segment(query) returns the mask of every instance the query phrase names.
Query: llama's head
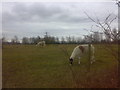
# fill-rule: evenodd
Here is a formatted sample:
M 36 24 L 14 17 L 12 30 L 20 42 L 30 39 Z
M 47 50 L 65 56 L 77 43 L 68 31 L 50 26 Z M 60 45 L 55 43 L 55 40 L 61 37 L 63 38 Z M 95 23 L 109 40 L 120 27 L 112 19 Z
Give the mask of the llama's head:
M 73 59 L 71 58 L 69 60 L 71 65 L 73 63 Z

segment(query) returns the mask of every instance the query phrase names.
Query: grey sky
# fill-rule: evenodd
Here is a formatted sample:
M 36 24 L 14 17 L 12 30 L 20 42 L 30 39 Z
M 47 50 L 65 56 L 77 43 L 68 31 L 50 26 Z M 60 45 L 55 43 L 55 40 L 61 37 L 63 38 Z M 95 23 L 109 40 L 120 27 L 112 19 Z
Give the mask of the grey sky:
M 14 35 L 16 35 L 20 38 L 24 37 L 25 36 L 29 37 L 36 36 L 44 36 L 45 32 L 48 32 L 50 35 L 59 37 L 66 36 L 73 36 L 78 37 L 88 33 L 83 28 L 90 29 L 92 25 L 96 25 L 91 21 L 90 21 L 84 13 L 84 11 L 88 13 L 92 18 L 94 18 L 98 17 L 101 21 L 105 19 L 106 16 L 110 13 L 112 13 L 113 18 L 116 14 L 117 16 L 117 5 L 115 5 L 115 2 L 63 2 L 59 3 L 53 2 L 3 2 L 2 5 L 2 12 L 0 10 L 0 13 L 2 13 L 2 29 L 3 36 L 4 36 L 10 39 L 14 37 Z M 117 29 L 117 21 L 113 23 L 113 27 L 116 27 Z M 97 27 L 93 27 L 94 30 L 98 30 L 98 28 Z

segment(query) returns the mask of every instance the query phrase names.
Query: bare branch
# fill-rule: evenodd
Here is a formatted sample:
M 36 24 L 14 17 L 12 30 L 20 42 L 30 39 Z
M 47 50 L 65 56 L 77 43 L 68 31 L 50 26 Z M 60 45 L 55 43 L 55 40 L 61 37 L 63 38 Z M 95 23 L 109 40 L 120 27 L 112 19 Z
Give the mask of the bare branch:
M 90 20 L 96 23 L 98 23 L 93 19 L 85 12 L 84 12 Z
M 108 23 L 110 21 L 108 20 L 112 14 L 111 12 L 105 19 L 104 24 Z
M 117 20 L 117 16 L 111 20 L 109 24 L 111 24 L 116 18 Z

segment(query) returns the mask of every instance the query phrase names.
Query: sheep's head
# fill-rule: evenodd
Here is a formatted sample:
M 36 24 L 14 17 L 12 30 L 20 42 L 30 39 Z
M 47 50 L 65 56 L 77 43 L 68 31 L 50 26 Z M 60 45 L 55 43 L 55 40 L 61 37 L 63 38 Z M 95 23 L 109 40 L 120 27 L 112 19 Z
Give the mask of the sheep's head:
M 73 61 L 73 59 L 71 57 L 69 60 L 71 65 L 72 65 Z

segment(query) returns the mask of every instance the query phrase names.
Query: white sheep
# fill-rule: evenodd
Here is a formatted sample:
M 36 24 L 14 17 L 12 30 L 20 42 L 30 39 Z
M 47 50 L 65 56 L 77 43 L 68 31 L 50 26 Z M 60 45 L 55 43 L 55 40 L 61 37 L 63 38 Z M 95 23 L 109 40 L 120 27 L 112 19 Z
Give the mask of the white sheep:
M 72 65 L 73 61 L 75 58 L 76 57 L 79 59 L 78 64 L 80 64 L 80 58 L 84 55 L 89 53 L 86 52 L 89 52 L 89 45 L 87 44 L 83 45 L 79 45 L 75 47 L 70 57 L 69 62 L 70 60 L 70 65 Z M 92 55 L 91 60 L 91 64 L 95 61 L 94 56 L 94 47 L 91 43 L 91 49 L 90 47 L 91 53 L 91 57 Z

